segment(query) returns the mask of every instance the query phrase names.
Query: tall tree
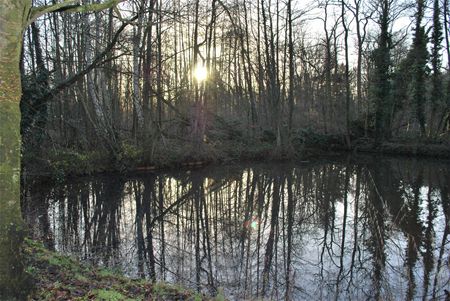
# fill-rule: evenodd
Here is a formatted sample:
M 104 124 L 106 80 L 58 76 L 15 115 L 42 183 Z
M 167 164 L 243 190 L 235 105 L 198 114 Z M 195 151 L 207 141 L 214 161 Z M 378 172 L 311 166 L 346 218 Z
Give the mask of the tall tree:
M 446 50 L 447 58 L 448 70 L 450 70 L 450 37 L 449 39 L 450 33 L 450 21 L 449 23 L 450 13 L 449 8 L 450 4 L 449 0 L 444 0 L 444 6 L 443 10 L 444 20 L 444 27 L 445 31 L 444 31 Z M 443 123 L 443 126 L 447 126 L 447 130 L 450 129 L 450 80 L 447 80 L 446 99 L 447 106 L 445 111 L 445 115 Z
M 332 64 L 331 41 L 333 33 L 336 29 L 333 27 L 330 34 L 328 27 L 328 19 L 329 15 L 328 6 L 328 1 L 325 1 L 324 7 L 324 11 L 323 26 L 325 34 L 325 52 L 326 50 L 324 66 L 325 70 L 325 100 L 322 104 L 323 112 L 324 131 L 327 135 L 327 120 L 332 123 L 333 118 L 331 113 L 327 116 L 326 111 L 326 102 L 328 105 L 328 111 L 331 112 L 332 103 L 331 73 L 332 69 Z
M 137 26 L 134 27 L 133 46 L 133 70 L 132 74 L 133 82 L 133 110 L 134 114 L 133 123 L 133 128 L 135 137 L 140 136 L 144 120 L 144 113 L 141 101 L 141 91 L 140 87 L 141 75 L 141 61 L 140 59 L 141 55 L 140 50 L 141 48 L 143 16 L 145 1 L 143 0 L 139 3 L 138 13 Z
M 424 136 L 426 132 L 425 107 L 426 97 L 425 88 L 427 61 L 428 57 L 427 46 L 427 38 L 424 25 L 421 24 L 424 16 L 425 4 L 425 0 L 417 0 L 417 7 L 414 34 L 413 45 L 414 63 L 413 67 L 414 73 L 413 98 L 414 101 L 417 119 L 420 127 L 421 135 Z
M 288 41 L 288 45 L 289 67 L 289 79 L 288 98 L 289 112 L 288 125 L 290 134 L 292 129 L 292 124 L 294 105 L 294 93 L 295 85 L 294 87 L 295 73 L 295 64 L 294 53 L 293 34 L 292 5 L 291 0 L 287 0 L 287 19 Z
M 144 132 L 148 132 L 150 128 L 149 126 L 151 123 L 150 119 L 152 118 L 152 80 L 151 75 L 153 63 L 152 60 L 153 52 L 152 43 L 154 15 L 155 14 L 154 10 L 156 2 L 156 0 L 151 0 L 148 13 L 148 22 L 146 30 L 146 48 L 143 63 L 143 83 L 142 96 L 144 119 Z
M 346 5 L 352 13 L 354 17 L 355 21 L 356 32 L 357 38 L 357 56 L 356 79 L 356 89 L 357 93 L 356 98 L 357 112 L 362 104 L 363 94 L 363 69 L 362 71 L 363 63 L 363 49 L 367 34 L 367 26 L 369 22 L 372 12 L 369 12 L 366 14 L 362 11 L 363 7 L 363 0 L 354 0 L 353 5 Z
M 372 91 L 375 108 L 375 131 L 376 141 L 379 142 L 383 139 L 390 137 L 390 128 L 388 115 L 390 111 L 391 97 L 390 71 L 391 63 L 391 41 L 390 24 L 391 0 L 381 0 L 378 2 L 379 6 L 378 10 L 379 16 L 378 23 L 380 27 L 380 32 L 377 43 L 377 47 L 373 52 L 373 60 L 374 68 L 372 78 Z
M 346 5 L 344 0 L 341 0 L 341 20 L 344 31 L 344 43 L 345 65 L 345 95 L 346 129 L 346 139 L 348 149 L 351 145 L 350 136 L 350 118 L 351 120 L 350 112 L 350 108 L 351 94 L 350 87 L 349 54 L 349 44 L 348 46 L 349 30 L 348 25 L 346 19 Z
M 56 11 L 77 12 L 85 12 L 103 10 L 117 4 L 123 0 L 111 0 L 100 3 L 84 5 L 79 5 L 77 1 L 68 0 L 57 4 L 32 8 L 32 0 L 5 0 L 0 2 L 0 62 L 0 117 L 0 247 L 0 298 L 9 300 L 17 298 L 23 298 L 25 277 L 20 259 L 20 250 L 23 234 L 23 225 L 20 212 L 20 147 L 21 143 L 20 128 L 20 102 L 22 90 L 20 76 L 20 56 L 22 45 L 22 36 L 26 27 L 42 15 Z
M 443 103 L 443 98 L 444 94 L 443 91 L 444 87 L 443 86 L 441 70 L 442 64 L 441 52 L 443 36 L 441 20 L 440 21 L 441 13 L 439 0 L 434 0 L 433 9 L 433 25 L 432 40 L 431 61 L 433 74 L 432 75 L 432 84 L 431 101 L 432 109 L 430 121 L 430 135 L 437 135 L 440 131 L 441 123 L 446 114 L 442 114 L 440 118 L 435 115 L 438 108 L 442 108 L 445 113 L 445 103 Z M 438 117 L 439 121 L 436 120 Z M 432 126 L 435 125 L 435 128 Z

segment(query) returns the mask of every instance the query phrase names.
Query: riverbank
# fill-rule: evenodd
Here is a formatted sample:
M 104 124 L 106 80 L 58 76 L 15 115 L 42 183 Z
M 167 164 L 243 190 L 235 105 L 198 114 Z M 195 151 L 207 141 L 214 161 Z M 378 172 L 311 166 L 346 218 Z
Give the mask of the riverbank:
M 422 141 L 401 140 L 376 143 L 373 139 L 361 138 L 353 140 L 349 148 L 346 143 L 345 136 L 308 134 L 294 140 L 287 146 L 277 147 L 274 141 L 248 140 L 234 140 L 204 143 L 196 146 L 189 143 L 179 143 L 175 141 L 170 141 L 149 147 L 137 147 L 130 144 L 122 144 L 114 154 L 103 151 L 88 151 L 82 152 L 69 149 L 62 149 L 52 150 L 38 157 L 32 154 L 24 156 L 24 174 L 29 177 L 48 178 L 58 181 L 68 177 L 115 172 L 125 173 L 129 172 L 150 171 L 165 169 L 200 167 L 211 164 L 226 164 L 236 162 L 253 161 L 264 162 L 305 160 L 328 155 L 351 153 L 355 154 L 362 153 L 425 157 L 443 159 L 450 159 L 450 143 Z
M 26 263 L 26 271 L 29 275 L 34 286 L 27 300 L 71 300 L 75 301 L 96 300 L 102 301 L 141 300 L 192 300 L 198 301 L 205 300 L 218 301 L 225 300 L 222 294 L 212 298 L 175 285 L 171 285 L 164 283 L 152 283 L 146 280 L 131 279 L 112 271 L 83 264 L 74 259 L 48 250 L 39 242 L 26 239 L 23 250 Z

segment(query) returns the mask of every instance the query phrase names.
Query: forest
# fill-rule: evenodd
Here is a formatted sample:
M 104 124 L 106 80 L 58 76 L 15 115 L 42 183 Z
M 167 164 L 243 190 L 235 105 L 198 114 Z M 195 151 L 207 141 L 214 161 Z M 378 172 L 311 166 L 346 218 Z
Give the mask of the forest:
M 136 164 L 145 165 L 197 160 L 212 161 L 223 158 L 256 158 L 267 155 L 290 156 L 309 144 L 333 144 L 349 149 L 358 144 L 380 143 L 386 141 L 422 141 L 448 144 L 450 94 L 449 65 L 449 4 L 447 0 L 421 1 L 279 1 L 141 1 L 124 1 L 114 8 L 90 13 L 50 13 L 31 23 L 24 32 L 20 66 L 23 92 L 21 102 L 24 161 L 42 166 L 49 161 L 74 161 L 76 166 L 97 166 L 91 161 L 116 162 L 121 167 Z
M 280 300 L 315 299 L 430 299 L 449 298 L 448 255 L 450 251 L 448 172 L 450 153 L 450 0 L 193 0 L 0 0 L 0 300 L 110 300 L 176 298 L 209 300 L 266 298 Z M 358 284 L 353 277 L 365 280 Z

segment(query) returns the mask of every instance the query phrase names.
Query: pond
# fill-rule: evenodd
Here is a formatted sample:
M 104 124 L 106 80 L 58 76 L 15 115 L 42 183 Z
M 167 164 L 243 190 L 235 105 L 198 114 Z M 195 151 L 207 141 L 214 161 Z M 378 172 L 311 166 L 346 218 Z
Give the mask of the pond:
M 95 176 L 51 186 L 27 184 L 23 199 L 23 213 L 34 237 L 43 240 L 48 247 L 90 263 L 117 269 L 132 277 L 142 277 L 176 283 L 210 294 L 223 290 L 228 298 L 235 300 L 263 298 L 301 300 L 380 300 L 443 299 L 450 288 L 450 224 L 450 165 L 448 161 L 431 161 L 382 157 L 352 157 L 295 163 L 232 165 L 171 172 Z

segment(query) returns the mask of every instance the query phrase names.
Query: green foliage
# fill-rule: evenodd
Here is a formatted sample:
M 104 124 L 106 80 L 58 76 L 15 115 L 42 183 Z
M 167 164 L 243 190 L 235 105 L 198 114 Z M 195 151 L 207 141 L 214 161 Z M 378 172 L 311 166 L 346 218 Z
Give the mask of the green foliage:
M 73 175 L 85 175 L 112 169 L 111 166 L 111 160 L 108 154 L 102 153 L 100 151 L 86 152 L 80 152 L 69 149 L 58 149 L 46 153 L 44 158 L 40 160 L 38 159 L 32 160 L 31 154 L 26 155 L 24 159 L 26 165 L 29 170 L 37 169 L 37 171 L 43 174 L 48 173 L 55 181 L 62 182 L 67 177 Z
M 53 158 L 50 164 L 50 167 L 52 171 L 52 174 L 54 174 L 58 180 L 62 180 L 66 176 L 72 173 L 77 174 L 89 174 L 93 172 L 94 168 L 90 156 L 87 154 L 78 153 L 78 152 L 70 150 L 61 150 L 53 153 Z
M 143 155 L 143 150 L 132 144 L 124 142 L 118 151 L 115 155 L 115 165 L 116 169 L 120 170 L 133 168 L 137 166 L 142 159 Z

